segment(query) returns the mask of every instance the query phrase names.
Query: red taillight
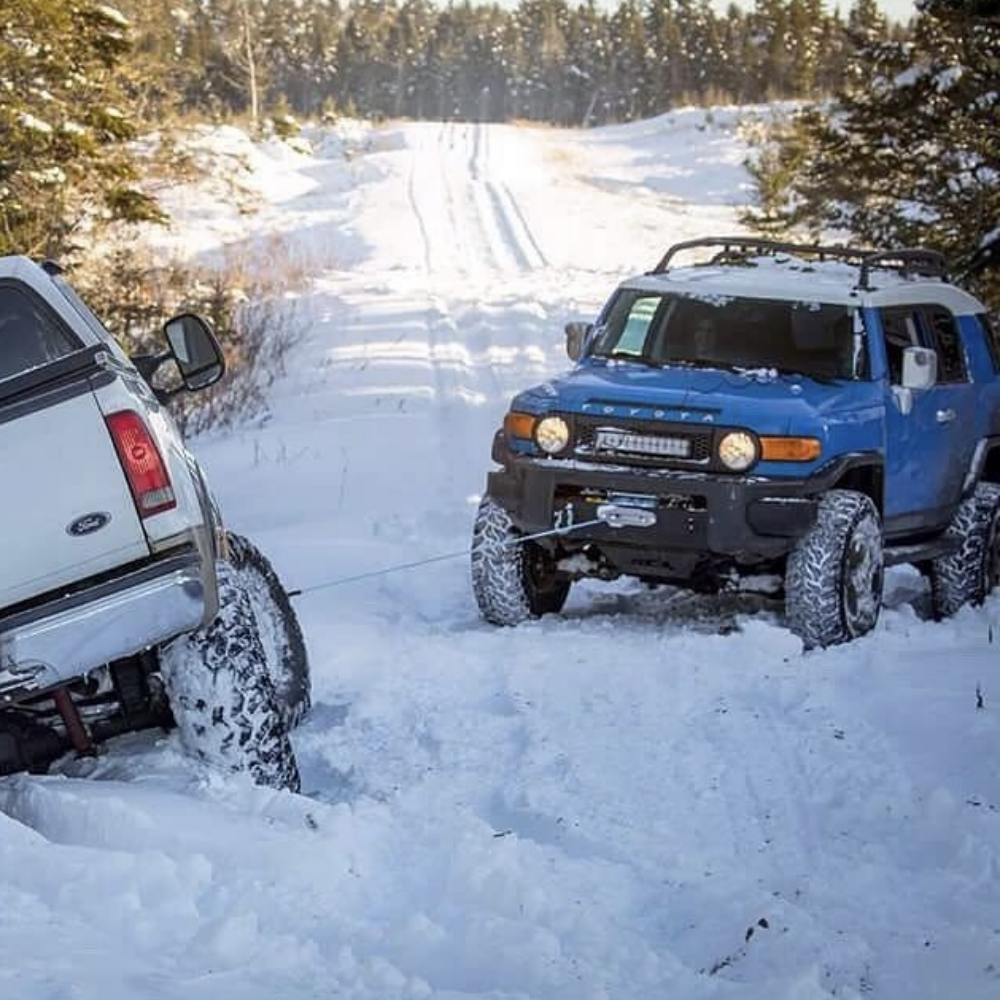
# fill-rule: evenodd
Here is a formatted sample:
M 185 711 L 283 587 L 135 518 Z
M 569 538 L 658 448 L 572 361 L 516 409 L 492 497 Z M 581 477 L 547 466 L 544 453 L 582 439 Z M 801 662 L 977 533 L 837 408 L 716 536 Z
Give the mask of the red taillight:
M 106 418 L 118 456 L 125 472 L 140 517 L 145 518 L 162 511 L 176 507 L 176 500 L 167 470 L 155 441 L 143 420 L 136 412 L 127 410 L 110 414 Z

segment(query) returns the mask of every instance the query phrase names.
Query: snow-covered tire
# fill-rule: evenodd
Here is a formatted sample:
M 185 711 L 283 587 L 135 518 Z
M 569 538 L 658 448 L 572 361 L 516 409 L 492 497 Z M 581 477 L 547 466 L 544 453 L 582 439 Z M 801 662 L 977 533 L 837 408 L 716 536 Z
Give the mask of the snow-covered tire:
M 286 591 L 270 562 L 251 541 L 243 536 L 230 532 L 228 536 L 229 560 L 235 570 L 239 585 L 249 596 L 257 623 L 259 635 L 276 692 L 279 708 L 289 729 L 293 729 L 302 719 L 311 705 L 310 671 L 307 650 L 300 624 Z
M 235 570 L 226 563 L 217 564 L 220 607 L 218 615 L 210 625 L 166 644 L 160 651 L 160 669 L 184 748 L 195 756 L 230 770 L 248 772 L 258 784 L 297 791 L 301 783 L 287 728 L 278 703 L 248 594 L 239 584 Z
M 881 521 L 874 503 L 864 494 L 846 490 L 831 490 L 820 499 L 816 522 L 788 557 L 785 582 L 786 615 L 790 628 L 802 638 L 806 648 L 824 647 L 848 641 L 874 629 L 881 608 L 884 566 Z
M 570 582 L 557 576 L 550 556 L 542 547 L 533 542 L 517 543 L 521 535 L 505 508 L 487 496 L 481 502 L 475 522 L 471 555 L 471 571 L 473 591 L 482 616 L 489 622 L 498 625 L 515 625 L 527 619 L 561 611 L 570 589 Z
M 965 604 L 980 604 L 1000 581 L 1000 486 L 993 484 L 979 484 L 973 494 L 961 504 L 947 533 L 958 541 L 958 548 L 949 555 L 933 560 L 930 569 L 932 602 L 935 616 L 941 618 L 953 615 Z

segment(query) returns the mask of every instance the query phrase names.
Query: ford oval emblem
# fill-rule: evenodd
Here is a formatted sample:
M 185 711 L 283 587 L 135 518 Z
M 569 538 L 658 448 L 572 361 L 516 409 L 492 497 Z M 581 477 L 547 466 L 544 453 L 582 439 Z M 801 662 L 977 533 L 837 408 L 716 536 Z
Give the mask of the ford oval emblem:
M 69 535 L 76 537 L 82 537 L 96 532 L 107 526 L 111 520 L 111 514 L 104 512 L 91 512 L 77 518 L 67 526 L 66 530 Z

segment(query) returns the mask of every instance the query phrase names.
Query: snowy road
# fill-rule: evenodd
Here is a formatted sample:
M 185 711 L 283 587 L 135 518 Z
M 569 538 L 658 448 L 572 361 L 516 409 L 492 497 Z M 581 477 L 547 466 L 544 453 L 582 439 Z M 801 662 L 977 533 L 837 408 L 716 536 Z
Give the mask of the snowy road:
M 171 738 L 129 737 L 95 764 L 65 763 L 62 776 L 0 781 L 0 996 L 24 998 L 489 998 L 493 1000 L 664 1000 L 668 998 L 995 998 L 1000 992 L 1000 695 L 993 632 L 1000 623 L 1000 597 L 943 625 L 922 620 L 920 581 L 899 573 L 877 633 L 850 646 L 804 656 L 774 607 L 745 597 L 714 601 L 628 586 L 578 586 L 564 616 L 495 631 L 476 617 L 464 557 L 306 593 L 298 602 L 314 662 L 316 710 L 296 736 L 306 794 L 275 794 L 192 766 Z M 305 588 L 415 560 L 465 552 L 493 436 L 511 394 L 563 367 L 562 323 L 591 316 L 619 275 L 650 266 L 674 240 L 732 230 L 746 187 L 735 111 L 693 112 L 586 134 L 453 123 L 381 128 L 350 149 L 317 134 L 313 156 L 267 147 L 251 161 L 264 206 L 253 220 L 207 216 L 190 193 L 191 247 L 276 231 L 318 272 L 306 298 L 310 329 L 273 392 L 270 422 L 197 443 L 232 526 L 257 538 L 291 586 Z

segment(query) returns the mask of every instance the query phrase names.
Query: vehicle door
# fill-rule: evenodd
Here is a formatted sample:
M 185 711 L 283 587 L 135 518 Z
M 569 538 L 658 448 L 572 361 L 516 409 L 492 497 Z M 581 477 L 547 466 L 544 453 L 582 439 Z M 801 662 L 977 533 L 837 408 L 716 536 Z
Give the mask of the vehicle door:
M 891 306 L 880 310 L 888 366 L 885 516 L 887 530 L 915 531 L 947 524 L 960 497 L 976 444 L 975 423 L 975 389 L 970 380 L 969 365 L 954 315 L 940 305 Z M 901 387 L 904 349 L 911 346 L 931 348 L 937 354 L 937 381 L 927 389 L 908 389 Z

